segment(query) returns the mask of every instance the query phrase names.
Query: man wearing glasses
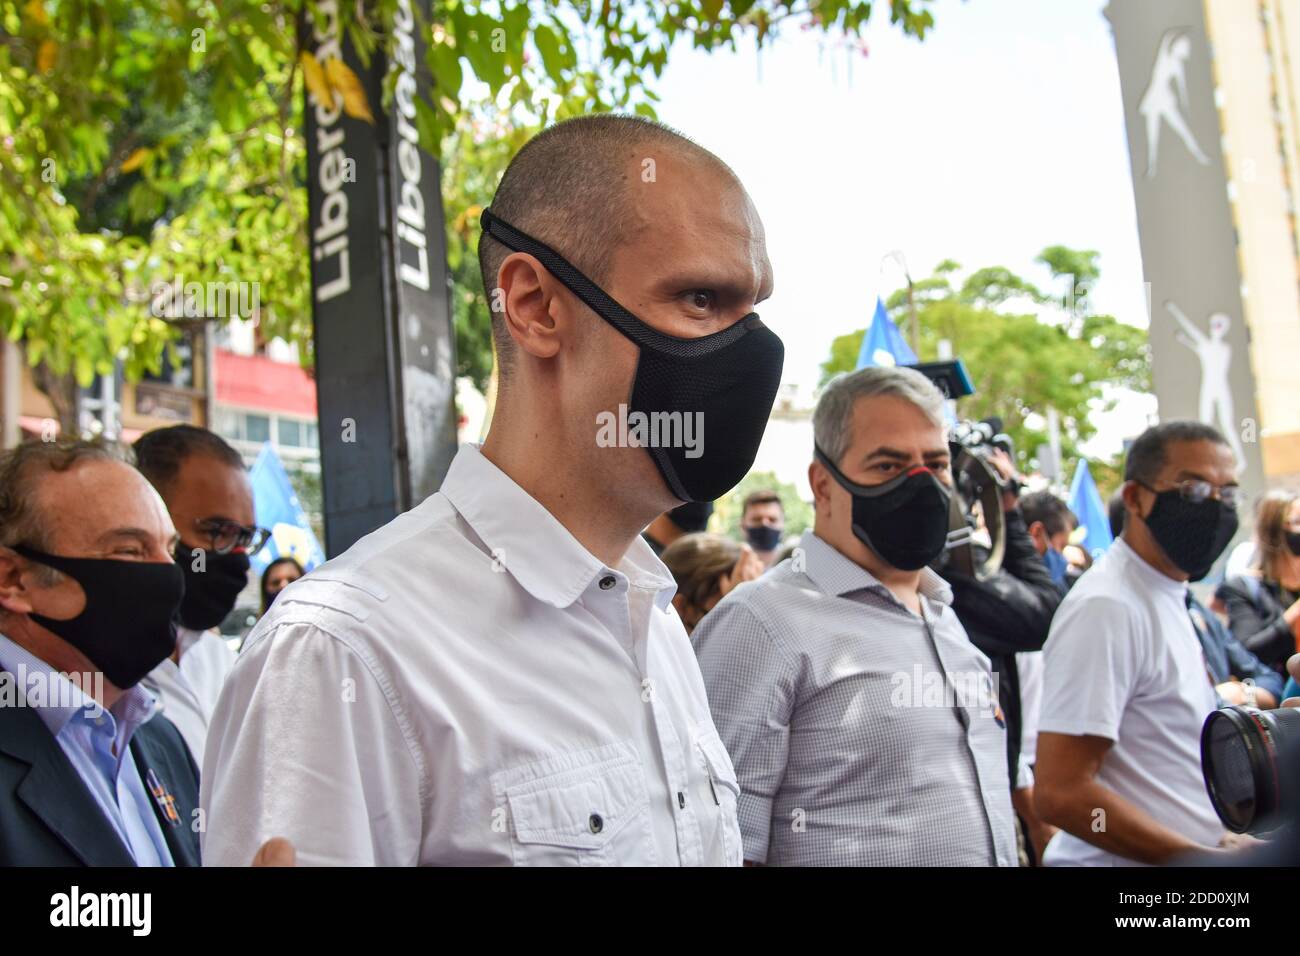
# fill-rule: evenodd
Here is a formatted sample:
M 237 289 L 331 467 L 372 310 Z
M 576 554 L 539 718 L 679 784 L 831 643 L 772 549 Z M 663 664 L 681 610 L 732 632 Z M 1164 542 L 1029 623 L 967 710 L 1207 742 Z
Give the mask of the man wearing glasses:
M 138 468 L 161 495 L 179 535 L 173 558 L 184 573 L 185 591 L 180 611 L 176 651 L 149 674 L 143 683 L 159 698 L 169 719 L 179 728 L 198 765 L 202 763 L 209 720 L 235 655 L 216 629 L 231 611 L 247 582 L 250 557 L 262 547 L 268 533 L 254 524 L 253 496 L 244 463 L 239 453 L 216 434 L 187 424 L 152 430 L 134 444 Z
M 1216 705 L 1215 689 L 1189 612 L 1187 582 L 1203 578 L 1237 531 L 1237 462 L 1223 436 L 1213 427 L 1190 421 L 1171 421 L 1150 428 L 1135 441 L 1127 456 L 1122 492 L 1126 518 L 1123 534 L 1071 591 L 1057 611 L 1044 652 L 1045 680 L 1037 754 L 1035 801 L 1042 820 L 1062 828 L 1045 849 L 1045 865 L 1158 865 L 1201 848 L 1232 845 L 1208 799 L 1201 772 L 1199 742 L 1202 723 Z

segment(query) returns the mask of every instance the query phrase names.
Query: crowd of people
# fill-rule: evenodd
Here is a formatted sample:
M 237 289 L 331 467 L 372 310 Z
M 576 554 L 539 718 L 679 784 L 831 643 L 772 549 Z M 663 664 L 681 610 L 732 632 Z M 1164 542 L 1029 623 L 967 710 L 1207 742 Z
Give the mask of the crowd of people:
M 707 531 L 712 504 L 750 469 L 780 375 L 780 343 L 752 312 L 773 286 L 760 219 L 735 175 L 713 155 L 657 123 L 610 115 L 562 122 L 536 137 L 514 158 L 485 217 L 480 259 L 485 287 L 500 291 L 493 329 L 502 383 L 485 443 L 460 447 L 440 491 L 307 574 L 289 559 L 272 562 L 261 575 L 263 615 L 236 655 L 214 629 L 232 609 L 268 532 L 258 526 L 241 457 L 211 431 L 179 425 L 144 434 L 130 452 L 92 441 L 29 442 L 0 457 L 0 776 L 0 863 L 168 866 L 292 863 L 323 865 L 1117 865 L 1248 857 L 1251 849 L 1218 820 L 1202 780 L 1198 739 L 1206 716 L 1224 704 L 1277 707 L 1300 636 L 1300 494 L 1274 491 L 1258 507 L 1254 540 L 1205 606 L 1187 585 L 1204 578 L 1239 530 L 1238 464 L 1222 434 L 1197 422 L 1154 425 L 1132 443 L 1111 515 L 1117 541 L 1096 560 L 1071 544 L 1076 517 L 1050 492 L 1025 493 L 1008 455 L 989 455 L 1002 480 L 1003 556 L 990 573 L 963 573 L 947 560 L 954 478 L 942 393 L 914 368 L 866 368 L 834 379 L 818 398 L 808 468 L 815 520 L 797 540 L 786 540 L 784 503 L 770 490 L 744 498 L 740 541 Z M 591 421 L 628 398 L 640 408 L 689 396 L 711 429 L 704 453 L 593 442 Z M 657 160 L 654 188 L 630 186 L 644 154 Z

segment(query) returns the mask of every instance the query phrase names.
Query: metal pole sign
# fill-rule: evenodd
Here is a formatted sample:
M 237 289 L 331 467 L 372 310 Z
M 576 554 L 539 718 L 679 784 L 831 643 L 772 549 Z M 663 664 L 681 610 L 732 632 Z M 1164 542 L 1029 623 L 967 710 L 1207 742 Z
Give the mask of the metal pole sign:
M 355 15 L 355 7 L 336 0 L 319 0 L 316 18 L 305 13 L 301 25 L 303 48 L 328 68 L 330 59 L 339 60 L 359 78 L 375 122 L 347 114 L 342 93 L 333 90 L 332 103 L 319 103 L 307 92 L 305 134 L 307 149 L 311 277 L 326 550 L 332 556 L 437 490 L 455 452 L 454 340 L 438 160 L 419 146 L 415 120 L 417 98 L 427 99 L 431 82 L 413 4 L 419 4 L 424 23 L 428 24 L 428 0 L 399 0 L 391 28 L 395 44 L 391 58 L 376 53 L 366 68 L 348 40 L 340 18 Z M 381 87 L 388 74 L 395 73 L 391 105 L 381 110 Z

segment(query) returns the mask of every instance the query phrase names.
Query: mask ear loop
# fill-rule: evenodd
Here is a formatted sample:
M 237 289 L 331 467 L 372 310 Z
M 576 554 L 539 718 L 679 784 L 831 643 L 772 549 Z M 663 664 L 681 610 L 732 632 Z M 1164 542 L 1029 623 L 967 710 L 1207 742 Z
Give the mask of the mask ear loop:
M 842 472 L 816 444 L 814 450 L 814 458 L 825 467 L 842 487 L 852 494 L 870 498 L 878 497 L 888 493 L 906 482 L 910 478 L 922 473 L 933 475 L 932 471 L 924 465 L 917 465 L 908 471 L 898 475 L 881 484 L 869 486 L 855 482 L 845 476 Z M 952 493 L 935 477 L 935 482 L 948 498 Z
M 757 313 L 752 312 L 722 330 L 697 338 L 681 338 L 662 332 L 648 325 L 618 302 L 603 289 L 547 244 L 528 235 L 493 214 L 489 208 L 485 208 L 479 218 L 483 233 L 514 251 L 532 255 L 563 285 L 605 321 L 638 346 L 676 358 L 699 358 L 726 347 L 754 330 L 765 328 Z

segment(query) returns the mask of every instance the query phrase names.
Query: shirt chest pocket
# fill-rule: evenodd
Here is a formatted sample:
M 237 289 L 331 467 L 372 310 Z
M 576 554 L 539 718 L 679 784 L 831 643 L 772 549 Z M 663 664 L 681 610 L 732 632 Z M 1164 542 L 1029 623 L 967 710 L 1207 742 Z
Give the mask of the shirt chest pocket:
M 712 818 L 701 822 L 706 864 L 714 866 L 737 866 L 742 864 L 742 850 L 738 819 L 738 801 L 740 789 L 734 767 L 719 736 L 710 723 L 697 728 L 694 749 L 697 762 L 707 777 L 709 792 L 709 804 L 715 812 L 705 815 Z
M 508 812 L 512 859 L 515 865 L 564 865 L 581 866 L 654 865 L 657 861 L 650 823 L 648 799 L 641 765 L 630 745 L 617 744 L 566 754 L 498 773 L 492 779 L 498 807 L 504 806 Z

